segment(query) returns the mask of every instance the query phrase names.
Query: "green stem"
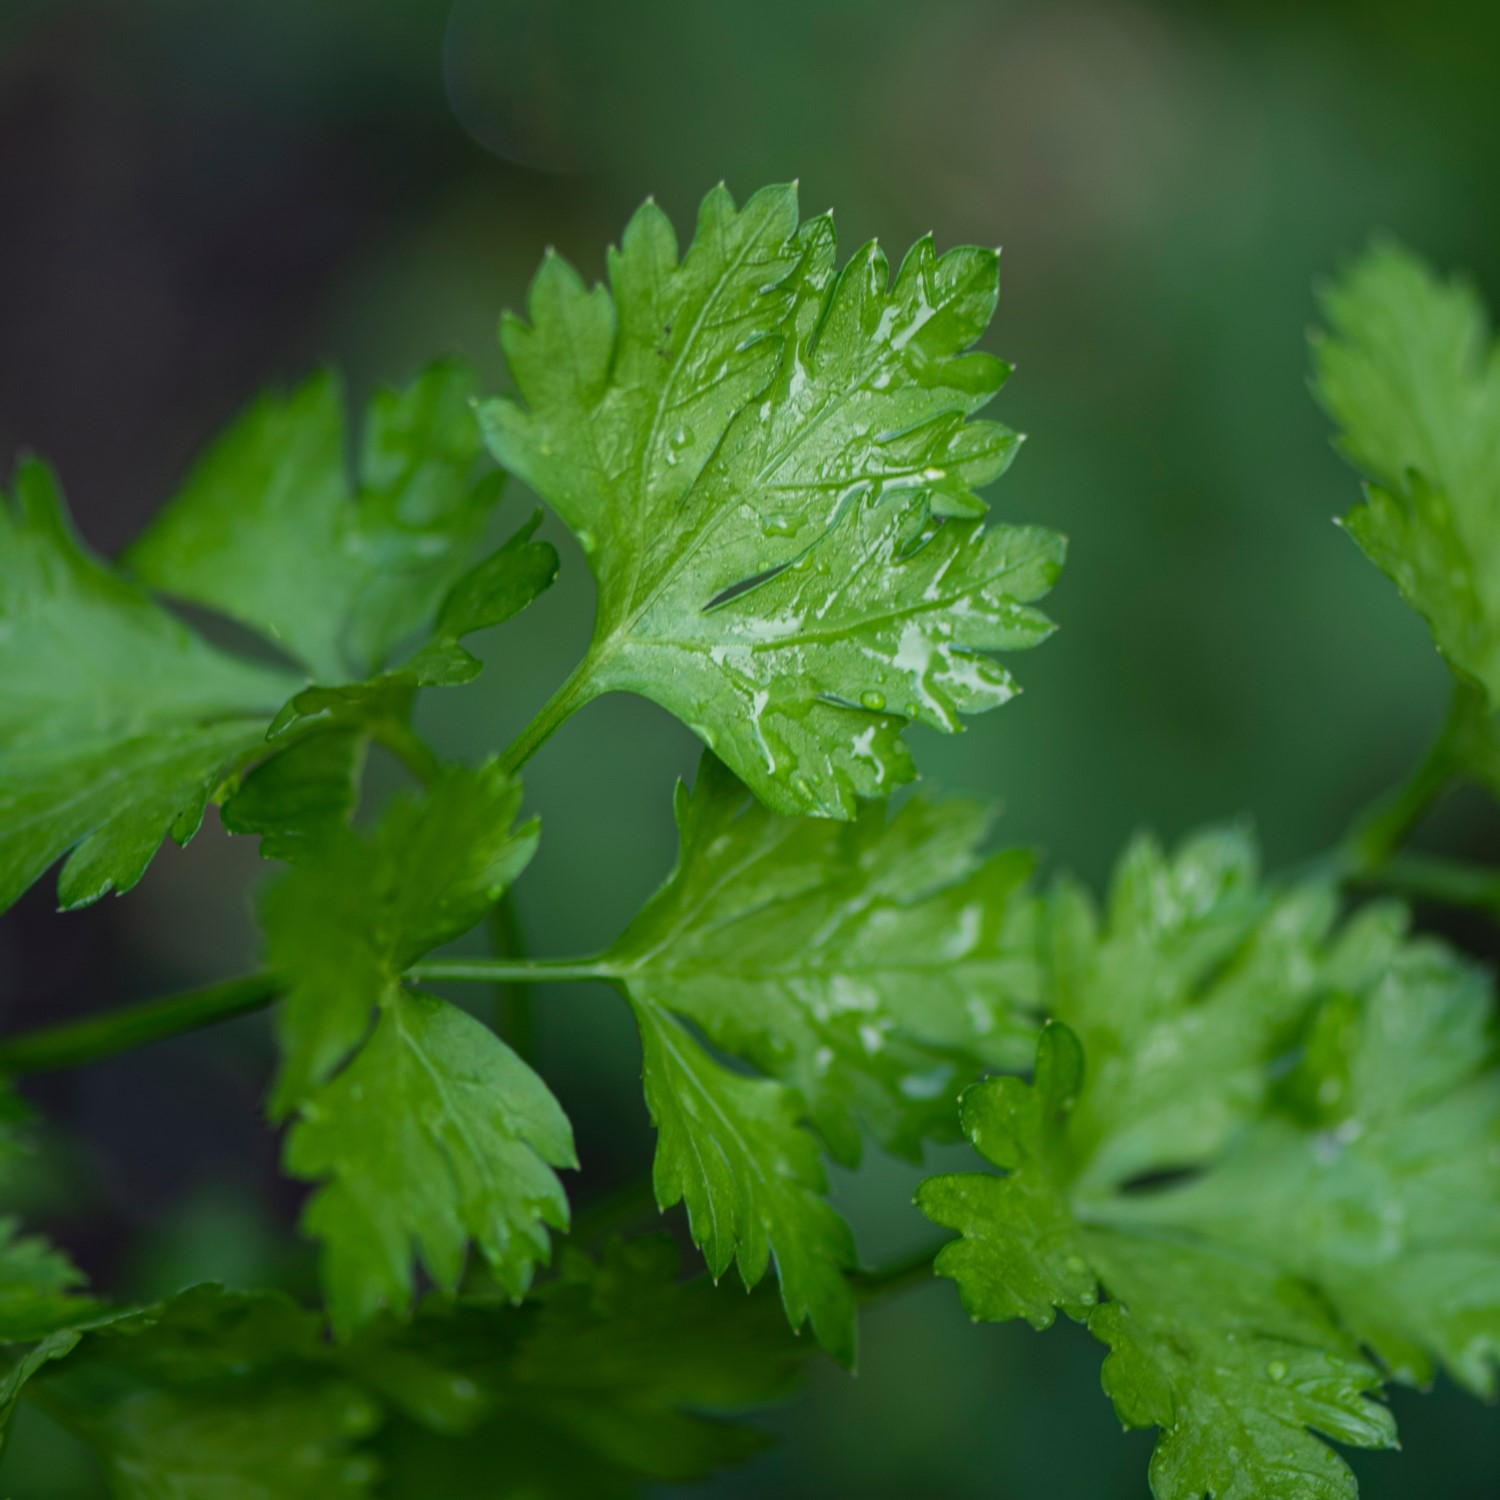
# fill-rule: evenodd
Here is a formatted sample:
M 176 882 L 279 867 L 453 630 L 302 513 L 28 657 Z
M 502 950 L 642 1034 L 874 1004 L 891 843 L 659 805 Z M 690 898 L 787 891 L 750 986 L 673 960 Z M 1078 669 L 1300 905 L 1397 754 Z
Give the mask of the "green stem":
M 502 755 L 502 765 L 507 772 L 514 776 L 571 715 L 597 695 L 599 689 L 591 679 L 595 662 L 591 651 L 532 719 Z
M 440 773 L 442 766 L 440 758 L 408 724 L 400 720 L 393 719 L 383 722 L 374 732 L 375 740 L 398 759 L 422 786 L 430 786 Z
M 0 1040 L 0 1076 L 41 1073 L 69 1069 L 265 1007 L 280 997 L 284 987 L 280 977 L 263 972 L 119 1009 L 55 1027 L 41 1029 Z
M 448 960 L 438 959 L 418 963 L 408 968 L 406 977 L 416 982 L 448 982 L 517 983 L 579 981 L 611 978 L 613 971 L 600 960 L 503 959 Z
M 533 989 L 530 980 L 508 980 L 497 983 L 499 1032 L 515 1053 L 528 1063 L 534 1062 L 536 1054 L 536 1021 Z M 497 960 L 524 961 L 526 957 L 524 938 L 512 889 L 508 889 L 490 913 L 489 924 L 493 953 Z
M 1390 859 L 1424 815 L 1448 787 L 1456 769 L 1445 735 L 1437 741 L 1407 779 L 1358 818 L 1344 846 L 1350 869 L 1359 874 L 1376 869 Z
M 934 1277 L 934 1262 L 938 1253 L 951 1237 L 946 1237 L 881 1267 L 855 1272 L 851 1277 L 858 1299 L 864 1302 L 875 1301 L 931 1282 Z
M 1357 817 L 1341 848 L 1341 861 L 1354 879 L 1373 871 L 1388 861 L 1465 768 L 1474 731 L 1471 691 L 1456 683 L 1443 727 L 1417 766 L 1401 784 L 1383 796 Z
M 1393 856 L 1377 869 L 1355 877 L 1358 883 L 1383 889 L 1415 899 L 1480 910 L 1500 921 L 1500 873 L 1488 868 L 1433 856 L 1412 854 Z

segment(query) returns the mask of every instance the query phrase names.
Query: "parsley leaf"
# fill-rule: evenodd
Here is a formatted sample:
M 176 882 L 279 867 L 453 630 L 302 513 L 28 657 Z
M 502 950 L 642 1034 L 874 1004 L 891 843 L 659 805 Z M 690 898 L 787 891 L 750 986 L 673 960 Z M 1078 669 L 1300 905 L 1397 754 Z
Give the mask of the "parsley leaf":
M 1492 987 L 1486 975 L 1434 942 L 1405 940 L 1403 913 L 1381 906 L 1352 924 L 1333 956 L 1335 989 L 1321 1009 L 1299 1067 L 1283 1087 L 1280 1107 L 1258 1122 L 1212 1172 L 1151 1206 L 1151 1222 L 1233 1243 L 1315 1282 L 1359 1341 L 1404 1384 L 1427 1384 L 1437 1366 L 1476 1395 L 1494 1396 L 1500 1352 L 1500 1075 L 1493 1067 Z
M 588 289 L 565 262 L 549 256 L 530 290 L 530 325 L 508 316 L 500 337 L 523 401 L 487 402 L 480 413 L 494 455 L 550 502 L 583 543 L 600 588 L 594 645 L 572 689 L 574 704 L 608 690 L 630 690 L 657 701 L 681 718 L 776 811 L 851 818 L 860 796 L 884 795 L 916 774 L 898 732 L 909 718 L 954 732 L 962 715 L 1005 703 L 1016 687 L 989 653 L 1033 646 L 1052 628 L 1030 604 L 1049 589 L 1062 562 L 1062 539 L 1032 528 L 982 528 L 983 505 L 974 492 L 1008 467 L 1019 440 L 1000 425 L 967 420 L 997 392 L 1009 369 L 990 355 L 966 352 L 988 325 L 997 297 L 997 255 L 968 247 L 938 257 L 929 238 L 913 247 L 891 285 L 886 258 L 871 244 L 837 273 L 831 218 L 799 224 L 795 187 L 765 188 L 738 210 L 722 186 L 703 200 L 694 241 L 680 261 L 673 228 L 652 201 L 637 211 L 609 262 L 610 288 Z
M 67 909 L 134 886 L 167 833 L 183 844 L 196 832 L 210 797 L 246 761 L 263 752 L 267 724 L 298 679 L 278 669 L 241 662 L 211 647 L 82 547 L 67 522 L 54 478 L 42 464 L 28 461 L 17 473 L 13 501 L 0 496 L 0 675 L 7 687 L 0 699 L 0 910 L 12 903 L 56 859 L 72 848 L 59 880 L 59 901 Z
M 1006 1175 L 937 1177 L 923 1184 L 917 1201 L 931 1219 L 964 1235 L 940 1254 L 936 1269 L 954 1278 L 972 1315 L 1048 1326 L 1060 1309 L 1111 1345 L 1103 1382 L 1126 1425 L 1161 1429 L 1150 1478 L 1160 1500 L 1269 1495 L 1315 1500 L 1354 1496 L 1353 1476 L 1314 1433 L 1357 1446 L 1392 1446 L 1395 1428 L 1377 1397 L 1383 1379 L 1424 1381 L 1438 1362 L 1477 1392 L 1493 1390 L 1500 1329 L 1500 1078 L 1493 1067 L 1489 981 L 1435 943 L 1408 940 L 1399 910 L 1375 907 L 1333 932 L 1331 895 L 1316 885 L 1275 895 L 1258 890 L 1242 834 L 1201 837 L 1172 862 L 1144 841 L 1123 860 L 1103 922 L 1075 888 L 1062 887 L 1047 912 L 1047 1005 L 1058 1018 L 1043 1034 L 1032 1086 L 1009 1077 L 979 1083 L 964 1096 L 964 1127 L 979 1152 Z
M 324 1341 L 320 1319 L 279 1295 L 196 1286 L 152 1307 L 102 1313 L 16 1351 L 0 1383 L 0 1400 L 30 1399 L 94 1450 L 113 1493 L 136 1500 L 229 1494 L 249 1500 L 321 1495 L 444 1496 L 637 1496 L 646 1481 L 692 1481 L 762 1450 L 768 1435 L 743 1421 L 744 1413 L 784 1396 L 795 1382 L 806 1356 L 769 1296 L 726 1298 L 705 1278 L 681 1281 L 676 1247 L 663 1235 L 608 1246 L 600 1259 L 565 1251 L 556 1275 L 519 1304 L 497 1297 L 428 1297 L 409 1323 L 382 1317 L 342 1345 Z
M 299 671 L 253 663 L 215 649 L 118 572 L 87 553 L 69 528 L 53 476 L 37 462 L 22 465 L 13 502 L 0 495 L 0 670 L 9 688 L 0 710 L 0 910 L 9 905 L 58 857 L 72 850 L 59 881 L 59 901 L 67 909 L 134 886 L 167 833 L 183 844 L 197 831 L 209 800 L 233 799 L 225 820 L 232 830 L 262 834 L 268 857 L 298 857 L 344 819 L 364 737 L 401 735 L 417 687 L 467 682 L 480 665 L 459 643 L 465 635 L 510 618 L 549 586 L 558 566 L 554 549 L 533 539 L 534 519 L 492 556 L 470 566 L 500 488 L 498 476 L 475 478 L 483 446 L 468 402 L 469 376 L 457 366 L 436 366 L 402 393 L 382 392 L 370 405 L 357 504 L 344 476 L 342 415 L 332 377 L 317 377 L 288 398 L 265 397 L 218 443 L 126 558 L 139 577 L 168 593 L 224 612 L 266 633 L 302 659 Z M 341 731 L 345 737 L 273 770 L 273 757 L 313 729 Z M 386 657 L 425 625 L 429 636 L 405 662 L 388 667 Z M 266 763 L 252 795 L 234 798 L 240 774 L 257 760 Z
M 409 1306 L 414 1244 L 434 1282 L 447 1292 L 456 1289 L 468 1240 L 474 1239 L 499 1283 L 518 1293 L 528 1285 L 535 1265 L 550 1257 L 548 1228 L 567 1229 L 569 1205 L 552 1167 L 576 1165 L 569 1122 L 541 1079 L 491 1032 L 461 1010 L 425 995 L 401 993 L 387 1000 L 374 1034 L 348 1066 L 310 1099 L 287 1139 L 286 1167 L 302 1179 L 329 1180 L 306 1205 L 302 1227 L 325 1243 L 324 1274 L 335 1329 L 346 1333 L 385 1306 Z
M 364 737 L 351 729 L 304 736 L 250 770 L 221 808 L 221 821 L 230 833 L 259 836 L 262 857 L 295 863 L 313 859 L 339 836 L 353 814 L 365 748 Z
M 644 1095 L 659 1136 L 653 1171 L 656 1198 L 662 1209 L 684 1201 L 692 1234 L 716 1280 L 734 1261 L 748 1289 L 763 1277 L 774 1253 L 786 1316 L 795 1330 L 809 1320 L 820 1343 L 842 1364 L 854 1364 L 857 1308 L 843 1272 L 857 1262 L 852 1234 L 824 1196 L 827 1186 L 816 1139 L 800 1124 L 804 1109 L 800 1096 L 780 1083 L 735 1074 L 709 1056 L 678 1021 L 649 1000 L 631 1001 L 642 1034 Z
M 446 770 L 424 796 L 394 800 L 369 841 L 347 830 L 319 861 L 295 868 L 268 891 L 262 908 L 271 961 L 290 981 L 277 1023 L 284 1064 L 272 1098 L 275 1113 L 301 1112 L 287 1139 L 286 1162 L 293 1174 L 325 1183 L 307 1207 L 303 1224 L 325 1244 L 324 1275 L 335 1325 L 346 1333 L 385 1306 L 409 1307 L 414 1248 L 439 1286 L 455 1287 L 468 1239 L 474 1239 L 501 1283 L 516 1295 L 525 1290 L 536 1262 L 548 1258 L 547 1226 L 566 1227 L 567 1202 L 552 1167 L 576 1164 L 567 1120 L 541 1080 L 494 1035 L 459 1009 L 404 988 L 401 975 L 416 958 L 474 926 L 524 867 L 536 846 L 536 824 L 512 829 L 522 790 L 494 762 L 474 771 Z
M 381 669 L 395 646 L 430 619 L 446 592 L 469 566 L 499 492 L 500 476 L 477 476 L 482 441 L 469 406 L 473 379 L 463 366 L 451 363 L 432 366 L 404 391 L 381 391 L 371 401 L 362 436 L 356 483 L 346 472 L 344 405 L 335 376 L 321 372 L 290 393 L 263 395 L 208 449 L 179 491 L 125 555 L 127 565 L 151 588 L 219 610 L 282 644 L 321 683 L 360 680 Z
M 1492 704 L 1500 703 L 1500 534 L 1494 519 L 1500 503 L 1500 367 L 1482 303 L 1468 284 L 1442 281 L 1417 257 L 1393 243 L 1373 247 L 1323 298 L 1330 334 L 1313 342 L 1316 392 L 1340 429 L 1340 448 L 1370 480 L 1364 504 L 1352 510 L 1343 523 L 1372 562 L 1390 577 L 1410 605 L 1426 619 L 1438 648 L 1456 672 L 1482 687 Z
M 0 1361 L 0 1436 L 3 1440 L 19 1396 L 33 1373 L 51 1359 L 71 1348 L 77 1341 L 76 1327 L 105 1314 L 105 1308 L 80 1290 L 86 1279 L 65 1255 L 40 1237 L 22 1234 L 16 1218 L 0 1218 L 0 1346 L 35 1343 L 35 1348 L 13 1358 L 8 1368 Z M 22 1148 L 16 1125 L 26 1118 L 26 1108 L 7 1086 L 0 1084 L 0 1160 L 19 1154 Z
M 983 1067 L 1022 1068 L 1034 1050 L 1037 1026 L 1032 903 L 1021 894 L 1032 860 L 1020 850 L 982 859 L 975 853 L 992 820 L 986 808 L 972 802 L 912 800 L 888 819 L 882 806 L 867 807 L 852 825 L 783 817 L 764 809 L 714 755 L 704 755 L 692 792 L 679 785 L 675 804 L 681 848 L 673 875 L 605 956 L 604 965 L 635 995 L 682 1017 L 701 1029 L 716 1047 L 799 1089 L 812 1121 L 839 1161 L 857 1163 L 863 1122 L 887 1148 L 914 1158 L 924 1137 L 951 1133 L 956 1093 Z
M 326 1362 L 318 1318 L 274 1294 L 242 1294 L 203 1285 L 153 1307 L 125 1313 L 41 1343 L 12 1366 L 11 1381 L 25 1379 L 25 1394 L 89 1445 L 100 1461 L 112 1494 L 124 1500 L 155 1500 L 167 1496 L 233 1495 L 244 1500 L 308 1500 L 369 1495 L 376 1470 L 370 1459 L 353 1450 L 379 1423 L 379 1406 Z
M 986 810 L 972 803 L 913 800 L 889 818 L 882 806 L 869 807 L 852 823 L 790 818 L 768 811 L 713 754 L 704 755 L 693 789 L 677 788 L 680 857 L 667 883 L 599 962 L 598 971 L 625 988 L 642 1030 L 646 1097 L 660 1136 L 654 1178 L 661 1207 L 685 1200 L 693 1235 L 717 1277 L 736 1259 L 748 1286 L 761 1278 L 773 1252 L 792 1326 L 810 1318 L 819 1340 L 846 1363 L 854 1357 L 853 1301 L 842 1272 L 855 1261 L 850 1232 L 822 1196 L 827 1186 L 809 1122 L 839 1160 L 857 1162 L 865 1125 L 889 1148 L 915 1158 L 925 1137 L 950 1135 L 957 1091 L 985 1066 L 1021 1066 L 1033 1049 L 1037 1023 L 1033 906 L 1021 892 L 1032 862 L 1017 851 L 981 860 L 975 849 L 990 824 Z M 769 1076 L 753 1078 L 729 1071 L 708 1054 L 680 1021 L 691 1023 L 718 1049 Z
M 379 1446 L 392 1494 L 441 1494 L 448 1500 L 484 1497 L 635 1497 L 645 1481 L 688 1482 L 749 1457 L 767 1446 L 767 1434 L 734 1418 L 785 1395 L 795 1381 L 808 1348 L 790 1337 L 773 1298 L 726 1297 L 706 1278 L 678 1280 L 678 1253 L 669 1238 L 653 1237 L 608 1247 L 599 1261 L 565 1250 L 556 1277 L 538 1288 L 521 1308 L 467 1297 L 455 1305 L 430 1299 L 408 1328 L 380 1326 L 348 1348 L 347 1363 L 397 1411 Z
M 1268 1090 L 1270 1064 L 1286 1050 L 1326 981 L 1321 960 L 1337 911 L 1333 892 L 1315 882 L 1274 892 L 1260 884 L 1254 843 L 1241 827 L 1211 829 L 1187 840 L 1172 858 L 1148 835 L 1134 841 L 1117 865 L 1102 918 L 1087 893 L 1070 880 L 1059 881 L 1042 907 L 1043 1006 L 1079 1034 L 1089 1058 L 1090 1087 L 1079 1103 L 1075 1127 L 1087 1141 L 1086 1181 L 1106 1191 L 1149 1172 L 1190 1166 L 1216 1151 L 1260 1108 Z
M 322 727 L 349 725 L 360 727 L 407 720 L 414 691 L 420 687 L 462 685 L 478 675 L 482 665 L 461 643 L 466 636 L 510 620 L 552 584 L 559 568 L 555 548 L 532 539 L 541 519 L 539 511 L 496 551 L 457 580 L 441 604 L 427 640 L 409 659 L 363 681 L 307 687 L 284 706 L 270 730 L 275 737 L 312 721 Z
M 90 1317 L 97 1305 L 78 1291 L 85 1278 L 62 1253 L 40 1238 L 21 1235 L 16 1220 L 0 1218 L 0 1343 L 18 1343 L 37 1339 Z
M 372 1011 L 401 992 L 401 975 L 416 959 L 473 927 L 529 863 L 539 838 L 536 820 L 513 829 L 523 790 L 492 761 L 474 770 L 446 769 L 424 794 L 393 798 L 369 839 L 346 829 L 319 861 L 293 870 L 266 889 L 261 911 L 271 965 L 288 977 L 288 993 L 276 1016 L 283 1068 L 274 1093 L 273 1112 L 282 1117 L 330 1075 L 366 1035 Z

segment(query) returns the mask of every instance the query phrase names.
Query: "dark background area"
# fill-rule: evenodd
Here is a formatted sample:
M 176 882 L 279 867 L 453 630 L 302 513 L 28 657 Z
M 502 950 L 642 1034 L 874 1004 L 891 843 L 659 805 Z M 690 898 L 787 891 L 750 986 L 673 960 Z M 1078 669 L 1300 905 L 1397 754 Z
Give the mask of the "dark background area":
M 168 495 L 198 446 L 259 387 L 335 361 L 357 396 L 454 350 L 503 387 L 493 327 L 550 243 L 592 277 L 634 205 L 653 192 L 686 234 L 697 198 L 721 177 L 741 199 L 763 182 L 799 177 L 806 211 L 835 205 L 846 252 L 875 233 L 896 253 L 918 234 L 1004 245 L 1004 289 L 990 344 L 1019 367 L 992 413 L 1032 439 L 991 497 L 997 517 L 1045 523 L 1071 536 L 1071 564 L 1049 605 L 1062 633 L 1014 667 L 1027 693 L 959 738 L 914 735 L 930 783 L 1001 798 L 1004 834 L 1097 881 L 1132 830 L 1150 825 L 1172 840 L 1201 821 L 1249 815 L 1275 868 L 1315 855 L 1416 756 L 1442 710 L 1446 676 L 1421 626 L 1329 520 L 1358 497 L 1304 385 L 1313 283 L 1383 228 L 1500 293 L 1500 6 L 1477 3 L 1175 3 L 1171 0 L 856 0 L 595 4 L 572 0 L 6 1 L 0 7 L 0 463 L 29 448 L 57 463 L 83 534 L 102 552 L 117 550 Z M 150 1295 L 205 1276 L 308 1287 L 308 1253 L 288 1233 L 299 1195 L 276 1176 L 277 1141 L 259 1111 L 270 1051 L 263 1017 L 27 1087 L 43 1123 L 41 1152 L 9 1194 L 114 1296 Z M 872 1312 L 857 1380 L 819 1365 L 773 1456 L 704 1490 L 723 1495 L 977 1496 L 1093 1500 L 1144 1496 L 1148 1437 L 1123 1438 L 1097 1384 L 1100 1353 L 1079 1330 L 971 1329 L 946 1285 Z M 256 961 L 251 896 L 264 867 L 211 823 L 188 851 L 165 850 L 137 891 L 78 915 L 55 916 L 49 880 L 0 922 L 0 1026 L 17 1030 L 237 972 Z M 670 784 L 697 760 L 689 736 L 651 705 L 618 698 L 593 705 L 564 729 L 527 776 L 546 837 L 517 898 L 534 949 L 562 956 L 609 940 L 671 864 Z M 650 1149 L 630 1020 L 601 990 L 544 994 L 540 1062 L 579 1130 L 582 1202 L 645 1166 Z M 587 638 L 593 597 L 578 550 L 549 522 L 565 558 L 562 582 L 534 611 L 479 643 L 488 668 L 474 688 L 428 696 L 423 725 L 446 753 L 474 756 L 503 745 L 571 666 Z M 1406 1451 L 1356 1460 L 1367 1496 L 1493 1497 L 1500 1468 L 1495 1414 L 1442 1389 L 1433 1398 L 1396 1397 Z M 909 1169 L 876 1158 L 836 1190 L 871 1261 L 923 1242 Z M 27 1500 L 95 1494 L 82 1458 L 33 1417 L 0 1470 L 0 1488 Z M 1425 833 L 1431 847 L 1492 857 L 1498 825 L 1478 798 L 1457 798 Z M 502 520 L 530 505 L 517 486 Z

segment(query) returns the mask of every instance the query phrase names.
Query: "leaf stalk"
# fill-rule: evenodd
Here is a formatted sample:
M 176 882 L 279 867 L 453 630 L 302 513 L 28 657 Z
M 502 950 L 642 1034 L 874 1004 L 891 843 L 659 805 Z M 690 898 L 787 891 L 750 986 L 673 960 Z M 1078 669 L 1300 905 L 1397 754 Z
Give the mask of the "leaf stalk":
M 1455 860 L 1420 854 L 1394 855 L 1377 869 L 1351 878 L 1358 884 L 1386 890 L 1413 899 L 1478 910 L 1500 921 L 1500 873 L 1488 868 Z
M 516 774 L 572 715 L 597 695 L 599 690 L 594 678 L 594 657 L 591 651 L 530 721 L 502 755 L 501 764 L 510 775 Z
M 0 1041 L 0 1076 L 28 1075 L 70 1069 L 229 1019 L 267 1006 L 279 998 L 285 989 L 282 979 L 273 973 L 258 973 L 105 1012 L 59 1026 L 33 1030 Z
M 509 959 L 440 959 L 421 962 L 409 968 L 405 977 L 415 983 L 458 982 L 501 983 L 563 982 L 610 979 L 615 971 L 601 960 Z

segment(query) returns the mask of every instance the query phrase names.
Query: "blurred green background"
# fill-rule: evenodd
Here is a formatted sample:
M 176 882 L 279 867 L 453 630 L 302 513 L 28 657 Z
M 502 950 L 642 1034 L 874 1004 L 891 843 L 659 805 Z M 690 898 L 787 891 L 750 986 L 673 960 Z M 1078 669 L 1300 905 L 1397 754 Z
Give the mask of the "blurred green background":
M 1026 695 L 959 737 L 915 736 L 929 781 L 1003 800 L 1005 834 L 1098 881 L 1128 834 L 1149 824 L 1171 839 L 1203 820 L 1249 815 L 1274 867 L 1314 855 L 1416 755 L 1442 708 L 1446 676 L 1421 627 L 1329 520 L 1357 497 L 1304 385 L 1314 281 L 1384 228 L 1500 293 L 1500 8 L 1493 3 L 1188 3 L 1159 0 L 793 0 L 591 3 L 574 0 L 58 0 L 0 5 L 0 460 L 31 447 L 58 463 L 85 536 L 114 551 L 167 495 L 198 445 L 262 384 L 335 360 L 358 395 L 453 350 L 503 385 L 493 326 L 551 243 L 593 277 L 633 205 L 653 192 L 686 232 L 703 190 L 799 177 L 807 211 L 834 205 L 847 251 L 875 233 L 896 253 L 917 235 L 1004 245 L 1004 293 L 990 344 L 1019 367 L 993 412 L 1032 438 L 991 498 L 998 517 L 1047 523 L 1071 536 L 1071 564 L 1049 605 L 1062 633 L 1016 667 Z M 858 1379 L 818 1366 L 807 1399 L 779 1414 L 780 1450 L 705 1494 L 1104 1500 L 1145 1495 L 1146 1436 L 1123 1439 L 1098 1387 L 1099 1352 L 1078 1330 L 971 1329 L 944 1285 L 870 1313 Z M 307 1286 L 307 1255 L 286 1235 L 299 1195 L 276 1177 L 276 1141 L 258 1112 L 269 1052 L 263 1017 L 27 1088 L 47 1126 L 42 1154 L 11 1195 L 113 1294 L 145 1296 L 206 1275 Z M 254 849 L 209 829 L 187 852 L 166 851 L 130 897 L 63 919 L 42 887 L 0 923 L 0 1025 L 18 1029 L 238 971 L 253 961 Z M 697 760 L 689 736 L 652 706 L 620 698 L 592 705 L 550 745 L 527 778 L 546 836 L 518 903 L 537 952 L 576 953 L 611 938 L 671 863 L 670 784 Z M 583 1203 L 641 1168 L 650 1153 L 630 1021 L 602 990 L 543 995 L 542 1066 L 579 1127 Z M 586 640 L 593 598 L 578 551 L 548 522 L 565 555 L 563 581 L 533 612 L 481 642 L 483 679 L 424 705 L 425 726 L 446 752 L 473 756 L 502 745 L 569 668 Z M 1406 1451 L 1356 1462 L 1368 1496 L 1494 1497 L 1500 1470 L 1495 1414 L 1443 1391 L 1395 1399 Z M 923 1242 L 908 1169 L 877 1159 L 836 1189 L 871 1261 Z M 33 1500 L 95 1494 L 79 1456 L 32 1419 L 0 1471 L 0 1489 Z M 1457 799 L 1426 834 L 1435 848 L 1493 857 L 1500 829 L 1478 800 Z M 1482 931 L 1454 934 L 1490 957 Z

